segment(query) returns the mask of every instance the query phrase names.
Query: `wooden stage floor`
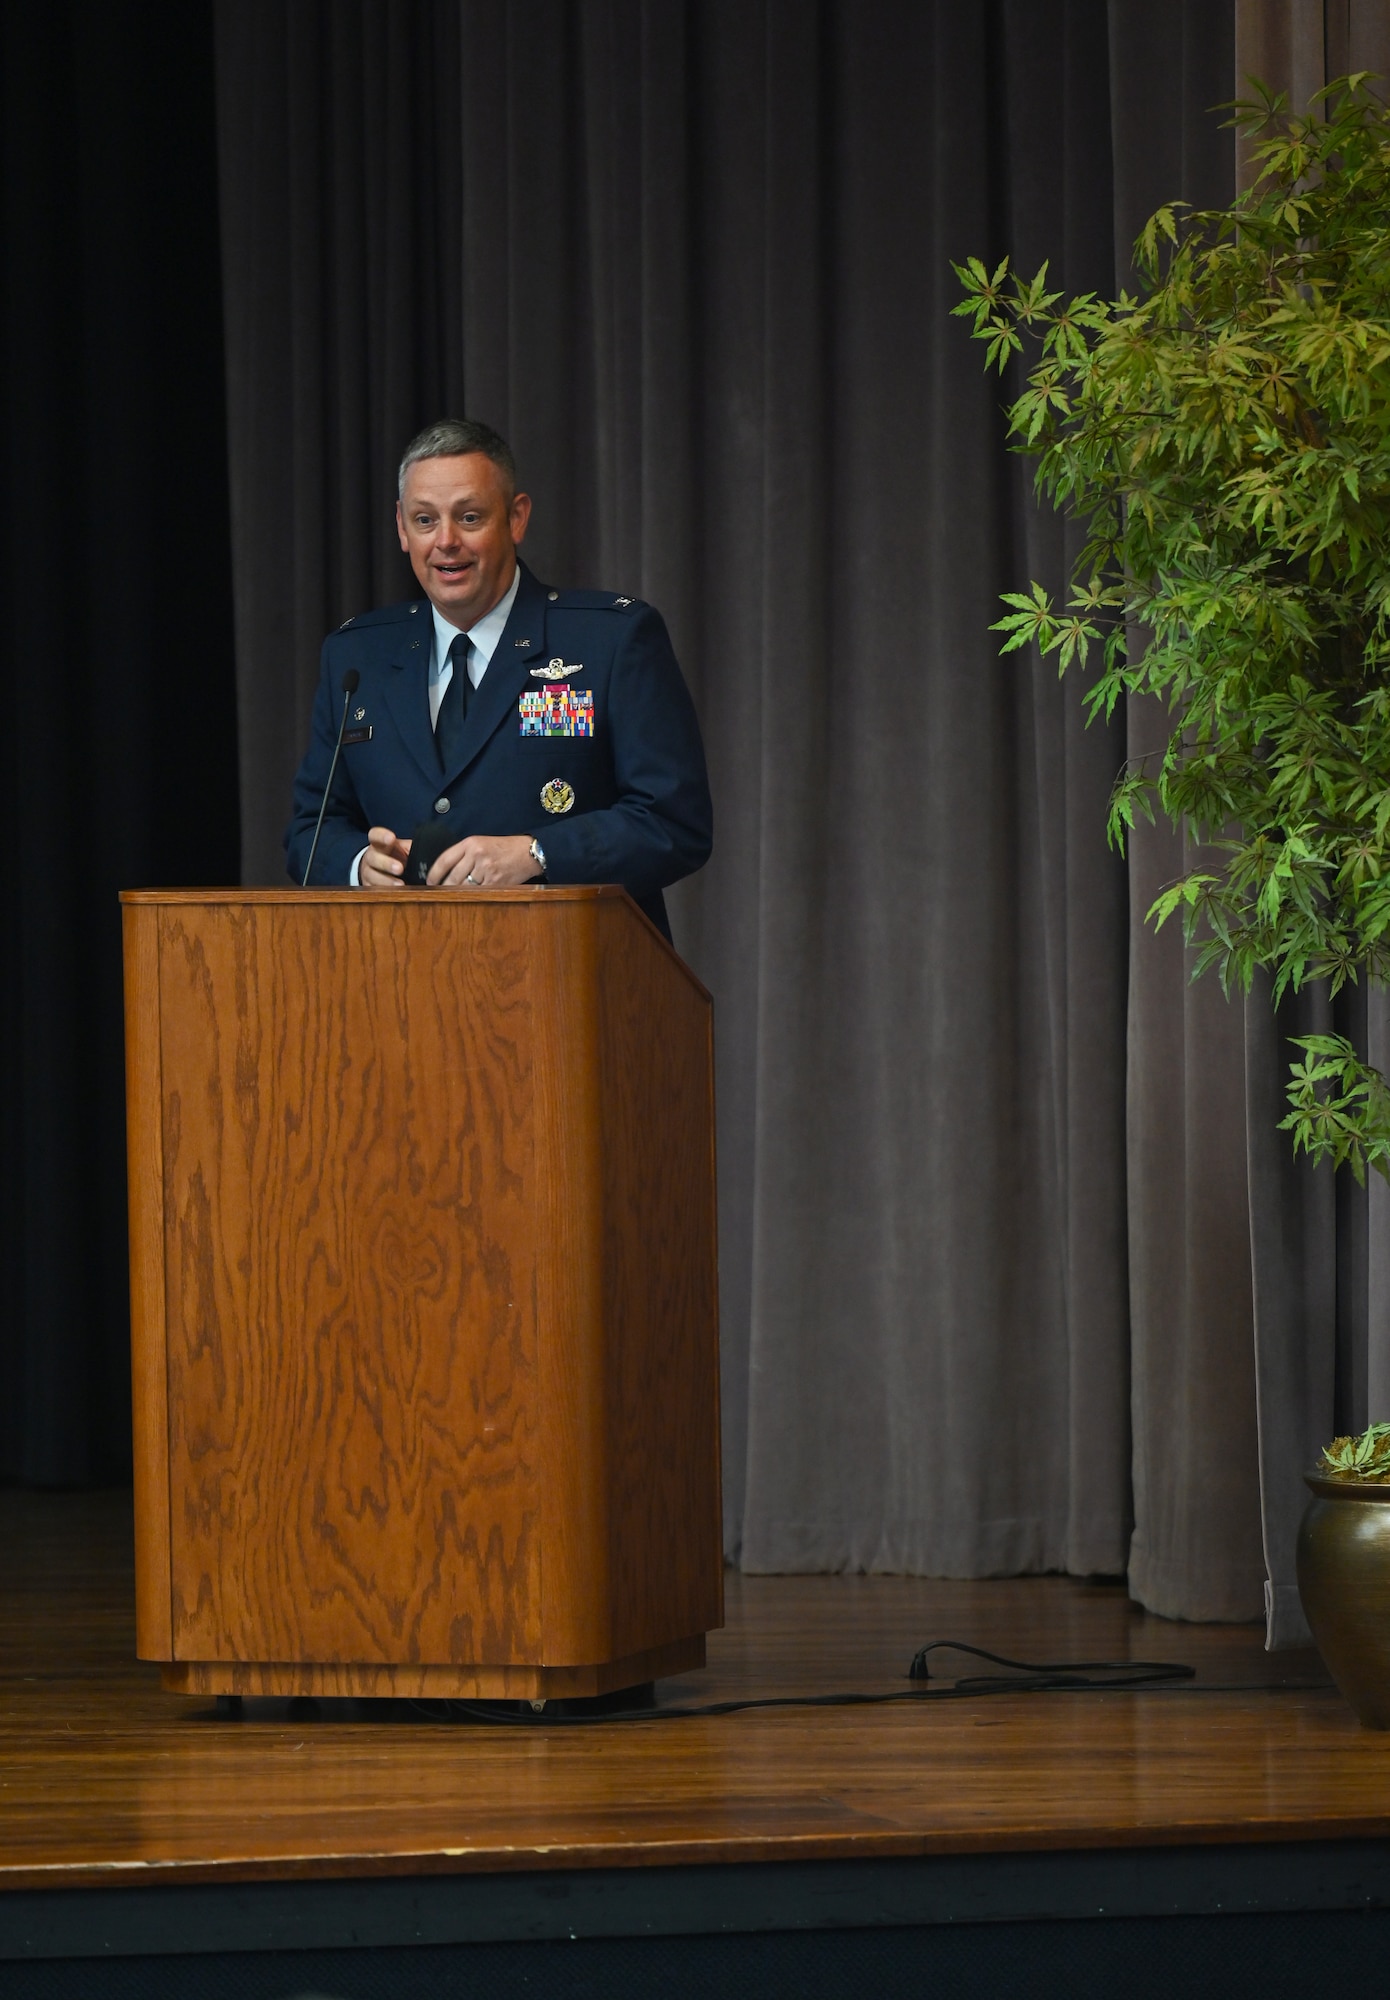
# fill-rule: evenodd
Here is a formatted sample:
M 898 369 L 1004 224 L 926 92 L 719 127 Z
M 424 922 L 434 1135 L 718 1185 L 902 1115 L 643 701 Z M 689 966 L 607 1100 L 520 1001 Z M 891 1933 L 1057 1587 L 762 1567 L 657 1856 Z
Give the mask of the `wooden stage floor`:
M 876 1707 L 760 1710 L 712 1718 L 575 1726 L 491 1726 L 431 1719 L 408 1704 L 335 1706 L 318 1719 L 290 1715 L 285 1704 L 249 1704 L 246 1720 L 219 1719 L 213 1703 L 164 1695 L 156 1669 L 133 1659 L 129 1507 L 121 1495 L 0 1494 L 0 1882 L 6 1889 L 293 1877 L 538 1870 L 1383 1837 L 1390 1831 L 1390 1736 L 1363 1731 L 1327 1682 L 1315 1653 L 1265 1655 L 1257 1627 L 1188 1627 L 1141 1614 L 1118 1587 L 1053 1578 L 969 1584 L 893 1578 L 729 1578 L 727 1629 L 712 1636 L 706 1671 L 660 1684 L 659 1704 L 902 1687 L 909 1656 L 925 1639 L 955 1637 L 1027 1659 L 1143 1658 L 1187 1661 L 1199 1670 L 1196 1690 L 1022 1695 Z
M 1051 1578 L 969 1584 L 893 1578 L 729 1578 L 727 1629 L 712 1636 L 707 1670 L 659 1686 L 658 1705 L 904 1688 L 909 1657 L 925 1640 L 956 1638 L 1024 1659 L 1158 1659 L 1191 1663 L 1198 1681 L 1184 1690 L 1020 1694 L 863 1707 L 777 1708 L 687 1719 L 505 1725 L 445 1719 L 410 1704 L 327 1704 L 313 1717 L 267 1701 L 230 1720 L 210 1702 L 165 1695 L 156 1669 L 133 1659 L 130 1504 L 123 1495 L 35 1495 L 7 1490 L 0 1507 L 0 1996 L 166 1991 L 155 1983 L 74 1986 L 58 1961 L 155 1963 L 146 1953 L 252 1954 L 320 1946 L 334 1963 L 372 1946 L 450 1951 L 548 1950 L 577 1937 L 592 1951 L 739 1943 L 734 1933 L 899 1937 L 1012 1936 L 1023 1957 L 1068 1929 L 1057 1917 L 1207 1922 L 1235 1911 L 1260 1920 L 1274 1962 L 1286 1948 L 1267 1922 L 1347 1922 L 1348 1965 L 1389 1943 L 1390 1736 L 1361 1730 L 1311 1653 L 1266 1656 L 1258 1627 L 1184 1627 L 1139 1613 L 1118 1585 Z M 1045 1992 L 1109 1991 L 1110 1972 L 1074 1983 L 1072 1925 Z M 251 1993 L 238 1971 L 217 1987 L 210 1956 L 198 1991 Z M 1150 1951 L 1130 1922 L 1130 1990 Z M 798 1971 L 777 1992 L 817 1992 Z

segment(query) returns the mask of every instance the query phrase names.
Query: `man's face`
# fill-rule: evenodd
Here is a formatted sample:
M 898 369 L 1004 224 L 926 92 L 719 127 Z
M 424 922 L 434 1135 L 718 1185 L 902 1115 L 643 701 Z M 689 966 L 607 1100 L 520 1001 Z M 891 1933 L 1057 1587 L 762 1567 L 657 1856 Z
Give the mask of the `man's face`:
M 510 586 L 516 567 L 515 549 L 524 538 L 532 503 L 525 494 L 509 495 L 505 474 L 488 457 L 476 453 L 418 460 L 408 469 L 404 494 L 396 510 L 400 542 L 425 593 L 444 619 L 466 631 L 497 604 Z

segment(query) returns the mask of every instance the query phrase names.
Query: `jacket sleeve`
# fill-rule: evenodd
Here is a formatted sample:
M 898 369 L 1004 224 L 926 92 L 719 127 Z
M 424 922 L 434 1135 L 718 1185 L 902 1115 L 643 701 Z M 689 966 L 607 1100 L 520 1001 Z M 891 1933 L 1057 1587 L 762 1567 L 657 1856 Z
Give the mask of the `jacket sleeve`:
M 698 720 L 661 616 L 646 605 L 626 618 L 608 682 L 608 728 L 617 800 L 612 806 L 561 820 L 550 818 L 529 829 L 545 851 L 548 879 L 561 884 L 617 882 L 638 900 L 651 897 L 703 865 L 712 848 L 712 808 Z
M 292 818 L 284 836 L 288 874 L 294 882 L 302 884 L 320 804 L 329 775 L 342 712 L 341 674 L 336 672 L 330 658 L 332 636 L 322 648 L 320 677 L 313 705 L 309 745 L 294 781 Z M 313 864 L 314 887 L 347 886 L 353 860 L 366 843 L 367 821 L 353 786 L 346 759 L 340 755 Z

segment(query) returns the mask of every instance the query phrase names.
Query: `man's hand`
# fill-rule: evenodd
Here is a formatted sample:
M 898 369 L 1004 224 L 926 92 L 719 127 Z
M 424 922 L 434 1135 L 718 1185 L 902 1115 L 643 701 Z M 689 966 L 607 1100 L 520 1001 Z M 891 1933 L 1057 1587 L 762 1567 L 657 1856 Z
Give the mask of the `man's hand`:
M 471 888 L 519 886 L 536 878 L 539 871 L 530 851 L 530 837 L 525 835 L 498 837 L 474 835 L 445 850 L 429 869 L 427 885 Z
M 358 871 L 359 887 L 378 889 L 400 887 L 411 844 L 409 839 L 402 840 L 389 829 L 374 826 L 368 833 L 368 848 L 361 858 Z

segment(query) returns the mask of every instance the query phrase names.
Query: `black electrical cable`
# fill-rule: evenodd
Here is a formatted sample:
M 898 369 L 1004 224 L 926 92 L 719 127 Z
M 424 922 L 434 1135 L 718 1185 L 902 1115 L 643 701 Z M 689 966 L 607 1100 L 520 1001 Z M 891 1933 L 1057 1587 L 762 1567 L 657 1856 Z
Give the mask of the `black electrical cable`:
M 1099 1661 L 1034 1663 L 1015 1661 L 967 1643 L 946 1639 L 928 1642 L 911 1658 L 907 1678 L 918 1681 L 931 1680 L 929 1657 L 937 1652 L 954 1650 L 1008 1669 L 1007 1674 L 977 1675 L 928 1687 L 914 1687 L 874 1693 L 858 1692 L 752 1697 L 717 1702 L 603 1710 L 566 1710 L 548 1702 L 537 1704 L 461 1700 L 415 1701 L 415 1708 L 432 1716 L 504 1726 L 569 1726 L 717 1717 L 755 1709 L 849 1707 L 973 1698 L 995 1694 L 1176 1689 L 1176 1684 L 1195 1682 L 1197 1670 L 1184 1663 L 1141 1661 Z
M 1114 1662 L 1109 1661 L 1030 1663 L 1009 1659 L 973 1645 L 952 1640 L 936 1640 L 922 1647 L 913 1657 L 908 1669 L 909 1679 L 930 1680 L 929 1655 L 944 1650 L 962 1653 L 1012 1670 L 1007 1676 L 986 1675 L 954 1680 L 953 1688 L 977 1693 L 1011 1690 L 1049 1691 L 1079 1688 L 1117 1689 L 1196 1679 L 1195 1669 L 1184 1664 L 1140 1661 Z

